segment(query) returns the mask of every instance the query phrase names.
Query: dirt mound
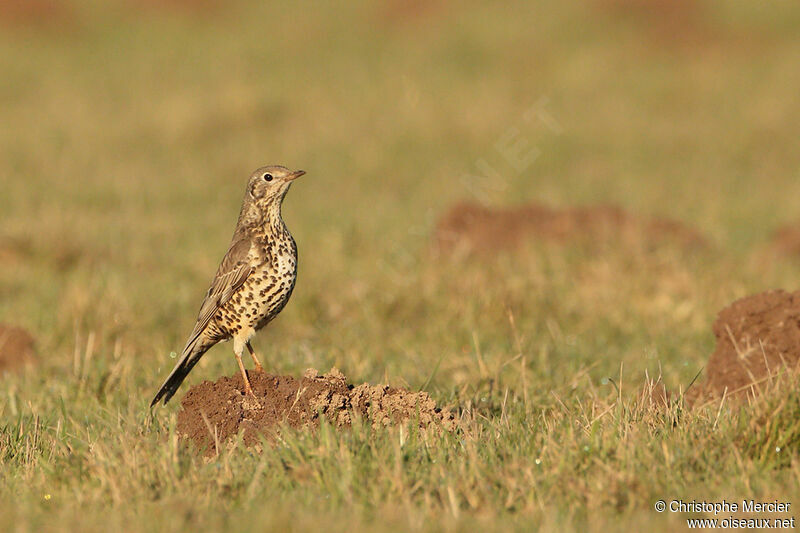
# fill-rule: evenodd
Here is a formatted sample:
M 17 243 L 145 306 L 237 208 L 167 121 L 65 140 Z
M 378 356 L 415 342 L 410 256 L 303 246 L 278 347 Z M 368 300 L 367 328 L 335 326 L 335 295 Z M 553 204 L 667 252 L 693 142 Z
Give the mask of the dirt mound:
M 32 253 L 30 244 L 22 239 L 4 236 L 0 236 L 0 264 L 7 266 L 16 266 L 29 259 Z
M 73 13 L 65 2 L 57 0 L 0 0 L 0 24 L 10 27 L 15 26 L 47 25 L 54 26 L 64 24 L 73 18 Z
M 720 398 L 724 393 L 727 398 L 742 399 L 756 395 L 765 388 L 773 377 L 787 370 L 797 371 L 800 367 L 800 291 L 789 293 L 782 290 L 764 292 L 738 300 L 720 312 L 712 328 L 717 341 L 715 351 L 711 356 L 705 371 L 706 379 L 694 392 L 689 391 L 689 400 Z
M 389 0 L 379 4 L 379 9 L 377 18 L 378 22 L 394 24 L 418 24 L 426 21 L 445 9 L 447 3 L 443 0 Z
M 260 443 L 261 435 L 268 435 L 283 423 L 295 428 L 316 428 L 322 416 L 337 428 L 349 427 L 355 415 L 375 427 L 406 423 L 410 420 L 418 420 L 421 428 L 435 428 L 450 431 L 456 427 L 455 416 L 447 410 L 438 408 L 433 400 L 424 392 L 415 393 L 382 385 L 349 385 L 344 375 L 334 368 L 329 373 L 322 375 L 310 368 L 300 380 L 290 376 L 279 376 L 253 372 L 248 375 L 259 405 L 250 397 L 244 395 L 241 374 L 221 378 L 215 382 L 205 381 L 191 388 L 182 400 L 177 422 L 178 433 L 211 455 L 228 440 L 242 432 L 244 444 L 249 446 Z
M 800 257 L 800 221 L 780 227 L 776 230 L 770 242 L 769 246 L 772 251 L 780 255 Z
M 644 218 L 635 216 L 615 206 L 604 205 L 558 209 L 536 204 L 532 204 L 506 209 L 494 209 L 471 203 L 460 203 L 453 207 L 441 217 L 434 230 L 434 244 L 439 250 L 448 251 L 459 248 L 478 253 L 514 249 L 527 241 L 536 239 L 560 242 L 582 242 L 590 245 L 617 243 L 656 246 L 671 243 L 686 248 L 700 248 L 708 246 L 708 241 L 696 231 L 676 221 L 660 218 Z
M 186 13 L 203 13 L 211 11 L 217 11 L 225 4 L 219 0 L 127 0 L 127 4 L 135 8 L 155 10 L 165 10 L 180 11 Z
M 35 361 L 34 342 L 34 338 L 24 329 L 19 327 L 0 324 L 0 373 L 16 370 Z
M 714 38 L 716 33 L 711 26 L 701 3 L 691 0 L 593 0 L 591 3 L 597 11 L 619 20 L 627 21 L 640 27 L 655 45 L 672 48 L 706 44 Z

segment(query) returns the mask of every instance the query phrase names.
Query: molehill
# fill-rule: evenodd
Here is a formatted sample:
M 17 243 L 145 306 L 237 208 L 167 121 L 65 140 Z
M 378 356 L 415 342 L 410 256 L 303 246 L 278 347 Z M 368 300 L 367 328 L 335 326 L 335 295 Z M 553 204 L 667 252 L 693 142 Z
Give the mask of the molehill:
M 669 245 L 687 250 L 709 248 L 709 241 L 694 229 L 678 221 L 664 218 L 638 216 L 612 205 L 585 206 L 568 208 L 556 208 L 534 203 L 507 208 L 493 208 L 473 203 L 460 203 L 453 206 L 438 220 L 432 237 L 434 249 L 449 252 L 460 249 L 470 255 L 493 254 L 501 250 L 514 250 L 529 241 L 547 241 L 557 243 L 582 243 L 592 247 L 615 246 L 634 246 L 646 249 Z
M 221 378 L 214 382 L 205 381 L 191 388 L 182 400 L 177 422 L 178 433 L 208 455 L 212 455 L 241 432 L 244 445 L 251 446 L 259 444 L 264 436 L 268 438 L 285 425 L 295 428 L 316 428 L 324 416 L 335 429 L 348 429 L 356 416 L 374 428 L 416 422 L 421 429 L 435 431 L 454 431 L 457 425 L 455 415 L 447 409 L 440 409 L 426 392 L 413 392 L 384 385 L 363 384 L 355 386 L 348 384 L 344 375 L 334 367 L 328 373 L 321 375 L 314 369 L 307 370 L 301 379 L 253 372 L 247 373 L 257 400 L 243 394 L 243 382 L 241 374 Z
M 36 356 L 34 348 L 34 338 L 30 333 L 21 327 L 4 324 L 0 324 L 0 374 L 21 370 L 27 365 L 35 364 L 36 360 Z
M 717 341 L 715 351 L 711 356 L 705 371 L 706 378 L 697 386 L 686 393 L 691 404 L 719 398 L 723 396 L 734 401 L 756 396 L 767 387 L 771 380 L 786 372 L 796 372 L 800 366 L 800 291 L 790 293 L 782 290 L 775 290 L 749 296 L 736 301 L 721 311 L 712 328 Z

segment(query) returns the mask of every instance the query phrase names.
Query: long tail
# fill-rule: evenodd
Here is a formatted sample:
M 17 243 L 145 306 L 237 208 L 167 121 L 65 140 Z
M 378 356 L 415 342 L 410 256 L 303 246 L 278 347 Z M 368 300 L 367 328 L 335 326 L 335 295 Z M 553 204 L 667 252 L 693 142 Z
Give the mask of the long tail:
M 163 397 L 163 404 L 165 405 L 175 393 L 185 378 L 200 359 L 213 344 L 209 345 L 198 341 L 201 339 L 197 339 L 193 342 L 188 343 L 184 350 L 180 359 L 175 366 L 156 394 L 150 405 L 150 408 L 154 407 Z

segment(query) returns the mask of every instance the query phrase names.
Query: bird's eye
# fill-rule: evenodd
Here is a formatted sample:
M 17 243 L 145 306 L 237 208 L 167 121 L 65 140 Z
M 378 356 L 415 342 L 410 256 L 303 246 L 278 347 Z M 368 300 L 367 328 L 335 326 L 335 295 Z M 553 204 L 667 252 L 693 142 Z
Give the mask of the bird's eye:
M 267 173 L 266 175 L 265 173 L 263 177 L 265 181 L 269 182 L 273 180 L 273 176 L 271 174 Z

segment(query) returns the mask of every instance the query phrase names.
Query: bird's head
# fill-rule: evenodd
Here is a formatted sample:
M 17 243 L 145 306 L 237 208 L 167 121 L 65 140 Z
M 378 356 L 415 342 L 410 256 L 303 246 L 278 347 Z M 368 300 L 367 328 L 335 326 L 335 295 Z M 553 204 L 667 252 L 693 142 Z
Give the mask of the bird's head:
M 285 167 L 281 166 L 265 166 L 254 171 L 251 175 L 248 182 L 247 195 L 248 199 L 263 209 L 267 209 L 271 205 L 276 203 L 280 204 L 283 198 L 290 187 L 292 181 L 306 173 L 302 170 L 292 171 Z

